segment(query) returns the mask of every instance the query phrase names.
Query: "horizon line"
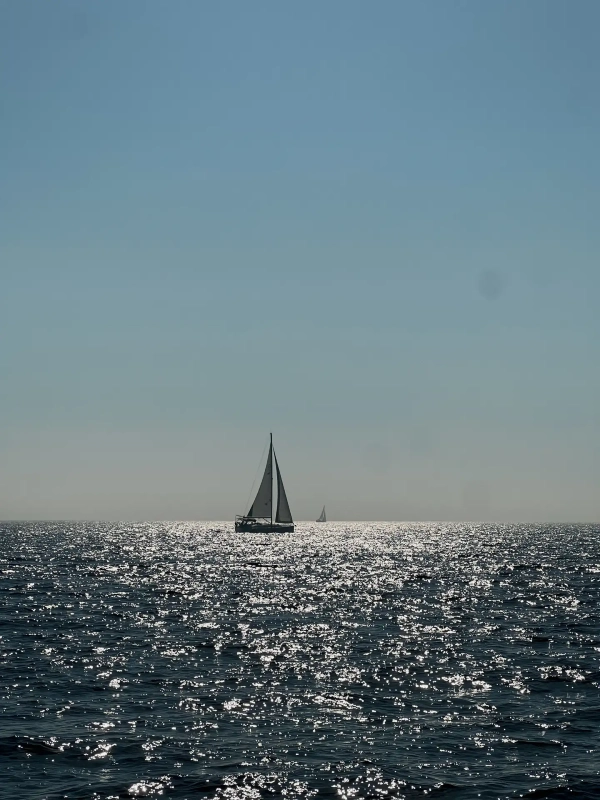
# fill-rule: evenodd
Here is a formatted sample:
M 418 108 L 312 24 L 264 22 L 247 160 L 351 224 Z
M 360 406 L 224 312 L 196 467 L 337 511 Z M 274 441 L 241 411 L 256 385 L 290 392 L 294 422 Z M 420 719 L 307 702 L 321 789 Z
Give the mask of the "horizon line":
M 600 525 L 600 521 L 586 520 L 525 520 L 516 518 L 503 520 L 493 519 L 422 519 L 418 520 L 380 519 L 329 519 L 325 522 L 318 524 L 326 525 L 332 523 L 368 523 L 411 524 L 499 524 L 579 525 Z M 64 522 L 73 523 L 168 523 L 204 523 L 235 524 L 231 519 L 212 519 L 196 518 L 192 519 L 112 518 L 18 518 L 0 519 L 0 524 L 15 523 L 51 522 L 56 523 Z M 314 519 L 294 520 L 294 524 L 317 523 Z

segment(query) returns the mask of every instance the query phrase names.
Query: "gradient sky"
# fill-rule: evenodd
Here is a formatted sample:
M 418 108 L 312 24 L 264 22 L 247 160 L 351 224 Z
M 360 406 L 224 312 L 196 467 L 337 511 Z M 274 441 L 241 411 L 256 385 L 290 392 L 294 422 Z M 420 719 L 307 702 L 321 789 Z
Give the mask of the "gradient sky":
M 595 0 L 513 0 L 242 2 L 79 0 L 0 0 L 0 518 L 230 519 L 244 508 L 269 430 L 273 432 L 293 514 L 314 520 L 325 502 L 331 519 L 599 520 L 600 516 L 599 109 L 598 99 L 600 4 Z

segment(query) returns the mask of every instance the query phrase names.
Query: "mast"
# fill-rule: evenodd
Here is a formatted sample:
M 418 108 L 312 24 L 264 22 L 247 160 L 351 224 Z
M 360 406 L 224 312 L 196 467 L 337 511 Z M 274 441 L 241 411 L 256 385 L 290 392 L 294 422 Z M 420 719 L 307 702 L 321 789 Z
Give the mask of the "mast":
M 271 499 L 273 496 L 273 472 L 271 469 Z M 273 453 L 273 449 L 272 432 L 270 434 L 270 450 L 271 454 Z M 273 503 L 271 500 L 271 526 L 273 523 Z

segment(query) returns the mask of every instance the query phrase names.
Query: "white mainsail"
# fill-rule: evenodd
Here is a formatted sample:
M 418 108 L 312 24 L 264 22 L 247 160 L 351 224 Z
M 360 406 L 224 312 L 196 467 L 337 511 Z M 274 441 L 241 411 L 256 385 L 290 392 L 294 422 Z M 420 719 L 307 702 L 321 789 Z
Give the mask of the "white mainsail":
M 324 505 L 320 516 L 316 521 L 319 522 L 326 522 L 326 514 L 325 507 Z
M 272 498 L 273 494 L 272 471 L 272 464 L 273 448 L 271 443 L 264 474 L 255 499 L 246 517 L 255 518 L 270 518 L 272 515 Z

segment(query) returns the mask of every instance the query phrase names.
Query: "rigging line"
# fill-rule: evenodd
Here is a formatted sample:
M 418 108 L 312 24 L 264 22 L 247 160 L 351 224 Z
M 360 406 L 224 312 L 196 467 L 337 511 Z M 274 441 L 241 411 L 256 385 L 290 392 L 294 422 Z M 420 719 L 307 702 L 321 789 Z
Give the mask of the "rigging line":
M 268 439 L 264 447 L 260 460 L 257 466 L 253 482 L 249 494 L 248 499 L 244 507 L 245 511 L 242 513 L 246 514 L 248 509 L 250 508 L 250 499 L 252 499 L 253 494 L 256 482 L 265 454 L 269 441 Z

